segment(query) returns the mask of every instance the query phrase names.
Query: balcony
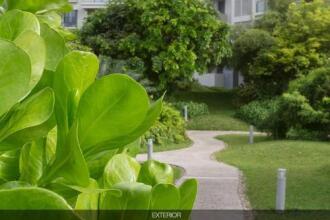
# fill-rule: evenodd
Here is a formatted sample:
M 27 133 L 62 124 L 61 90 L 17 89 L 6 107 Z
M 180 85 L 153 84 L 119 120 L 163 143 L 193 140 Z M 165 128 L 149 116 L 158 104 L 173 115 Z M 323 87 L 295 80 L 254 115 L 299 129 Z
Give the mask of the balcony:
M 110 1 L 108 0 L 81 0 L 80 3 L 81 3 L 81 7 L 87 9 L 91 9 L 104 8 L 107 4 Z

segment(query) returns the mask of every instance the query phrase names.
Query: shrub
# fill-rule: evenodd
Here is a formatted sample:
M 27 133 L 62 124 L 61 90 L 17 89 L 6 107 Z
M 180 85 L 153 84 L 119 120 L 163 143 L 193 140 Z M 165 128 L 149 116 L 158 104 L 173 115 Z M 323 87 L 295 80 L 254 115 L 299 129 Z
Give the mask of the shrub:
M 174 143 L 179 143 L 183 142 L 186 138 L 185 131 L 185 123 L 179 112 L 170 104 L 164 103 L 162 110 L 158 119 L 156 122 L 144 136 L 144 144 L 146 143 L 148 138 L 152 138 L 156 144 L 162 145 Z
M 199 103 L 191 101 L 189 102 L 180 101 L 172 103 L 175 108 L 182 113 L 183 116 L 184 112 L 184 107 L 187 106 L 188 110 L 188 117 L 190 118 L 194 118 L 198 116 L 205 115 L 209 114 L 209 110 L 208 107 L 206 103 Z
M 310 132 L 315 137 L 321 137 L 325 140 L 330 133 L 330 67 L 325 67 L 313 71 L 306 76 L 304 76 L 292 82 L 290 85 L 289 91 L 282 96 L 281 112 L 280 110 L 277 116 L 282 118 L 286 123 L 288 128 L 297 130 Z
M 280 99 L 269 99 L 271 100 L 255 101 L 241 107 L 236 114 L 237 117 L 253 125 L 258 129 L 272 134 L 275 137 L 281 137 L 283 132 L 285 133 L 286 131 L 281 122 L 279 118 L 275 117 L 280 107 Z

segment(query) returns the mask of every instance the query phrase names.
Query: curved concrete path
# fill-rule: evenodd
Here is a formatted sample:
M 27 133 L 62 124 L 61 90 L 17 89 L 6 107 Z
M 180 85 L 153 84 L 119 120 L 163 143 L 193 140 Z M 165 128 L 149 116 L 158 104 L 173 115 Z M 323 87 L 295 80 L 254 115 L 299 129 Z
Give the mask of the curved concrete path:
M 188 131 L 187 133 L 190 139 L 194 142 L 191 147 L 172 151 L 153 153 L 153 159 L 183 167 L 186 171 L 180 182 L 187 178 L 196 178 L 199 183 L 197 198 L 194 209 L 203 210 L 242 210 L 247 209 L 243 194 L 242 195 L 241 175 L 240 171 L 236 168 L 212 159 L 212 153 L 225 149 L 225 144 L 221 141 L 215 139 L 215 136 L 227 134 L 247 134 L 246 132 L 216 131 Z M 138 160 L 142 161 L 146 160 L 146 154 L 138 155 Z

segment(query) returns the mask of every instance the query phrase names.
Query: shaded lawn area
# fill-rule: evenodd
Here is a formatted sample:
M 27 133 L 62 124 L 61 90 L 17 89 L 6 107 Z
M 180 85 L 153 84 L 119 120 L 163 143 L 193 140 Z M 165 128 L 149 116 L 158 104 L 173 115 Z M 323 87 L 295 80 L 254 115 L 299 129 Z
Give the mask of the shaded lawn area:
M 253 209 L 274 209 L 275 205 L 276 183 L 277 168 L 287 168 L 287 186 L 286 209 L 302 209 L 317 210 L 330 209 L 330 142 L 296 141 L 285 140 L 275 141 L 267 137 L 257 137 L 254 145 L 245 144 L 249 141 L 247 136 L 237 135 L 225 135 L 217 138 L 224 141 L 230 146 L 222 152 L 216 153 L 216 159 L 235 166 L 243 171 L 246 181 L 247 195 Z
M 175 143 L 160 145 L 154 145 L 153 150 L 155 151 L 153 152 L 158 152 L 174 150 L 190 147 L 191 146 L 193 142 L 189 139 L 187 138 L 184 142 L 180 143 Z M 144 147 L 141 147 L 140 153 L 147 153 L 147 146 L 142 146 Z
M 187 129 L 192 130 L 248 130 L 248 125 L 244 122 L 234 117 L 235 112 L 236 108 L 233 104 L 235 93 L 232 91 L 220 89 L 205 88 L 201 89 L 200 88 L 196 90 L 184 92 L 177 92 L 173 94 L 170 100 L 182 101 L 186 101 L 203 102 L 207 104 L 209 108 L 210 114 L 197 117 L 189 120 L 187 124 Z

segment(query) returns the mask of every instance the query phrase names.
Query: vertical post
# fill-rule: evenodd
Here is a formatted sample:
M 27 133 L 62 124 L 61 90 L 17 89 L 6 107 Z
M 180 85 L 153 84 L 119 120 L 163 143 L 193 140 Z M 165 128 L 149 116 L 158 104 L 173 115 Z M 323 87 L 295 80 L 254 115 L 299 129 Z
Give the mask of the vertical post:
M 279 211 L 284 211 L 285 207 L 286 188 L 286 169 L 280 168 L 279 170 L 278 168 L 277 181 L 277 185 L 276 202 L 276 210 Z
M 184 117 L 185 121 L 188 121 L 188 107 L 186 104 L 184 107 Z
M 152 160 L 153 148 L 153 139 L 149 138 L 151 139 L 148 139 L 147 147 L 148 149 L 148 160 Z
M 253 144 L 254 142 L 254 126 L 252 125 L 250 125 L 249 132 L 249 144 Z

